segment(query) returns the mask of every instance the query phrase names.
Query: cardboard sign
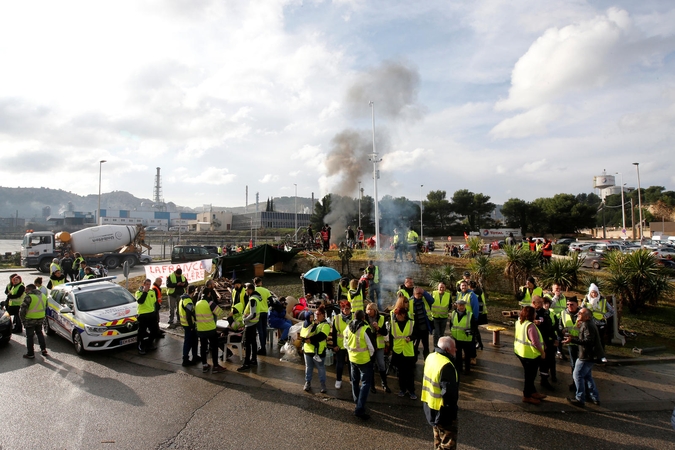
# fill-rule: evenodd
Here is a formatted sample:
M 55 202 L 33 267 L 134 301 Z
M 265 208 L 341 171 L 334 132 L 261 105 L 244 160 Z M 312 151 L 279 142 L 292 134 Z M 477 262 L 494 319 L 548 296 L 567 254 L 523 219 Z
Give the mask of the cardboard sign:
M 162 277 L 162 286 L 166 286 L 166 280 L 176 269 L 181 268 L 183 277 L 184 275 L 189 283 L 191 283 L 204 280 L 206 274 L 210 273 L 212 270 L 212 260 L 209 259 L 179 264 L 156 264 L 145 266 L 146 277 L 154 282 L 157 277 Z

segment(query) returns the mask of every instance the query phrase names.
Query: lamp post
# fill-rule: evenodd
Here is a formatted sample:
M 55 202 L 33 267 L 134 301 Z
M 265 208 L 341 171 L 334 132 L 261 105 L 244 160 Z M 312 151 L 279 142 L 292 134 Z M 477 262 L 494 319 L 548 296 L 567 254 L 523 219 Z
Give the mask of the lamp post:
M 361 181 L 358 181 L 358 227 L 361 228 Z
M 295 227 L 294 240 L 297 241 L 297 231 L 298 227 L 297 218 L 297 184 L 294 184 L 295 188 L 295 199 L 294 203 L 295 217 Z
M 422 191 L 423 185 L 420 185 L 420 241 L 424 243 L 423 234 L 423 202 Z
M 624 186 L 622 177 L 622 173 L 615 173 L 620 175 L 621 188 L 621 192 L 622 214 L 622 238 L 625 240 L 627 237 L 626 232 L 625 211 L 624 189 Z
M 377 168 L 377 163 L 381 161 L 378 157 L 375 145 L 375 137 L 374 114 L 374 102 L 370 100 L 369 104 L 372 110 L 372 127 L 373 149 L 370 159 L 373 163 L 374 196 L 375 231 L 376 251 L 379 252 L 380 250 L 379 223 L 379 210 L 378 201 L 377 180 L 379 174 Z
M 632 164 L 636 166 L 637 177 L 638 181 L 638 202 L 639 214 L 640 226 L 639 224 L 640 230 L 640 242 L 641 248 L 643 245 L 643 220 L 642 216 L 641 197 L 640 176 L 639 167 L 639 163 L 634 163 Z
M 101 220 L 100 212 L 101 208 L 101 184 L 102 164 L 108 161 L 104 160 L 100 160 L 99 163 L 99 184 L 98 203 L 97 218 L 96 223 L 97 225 L 101 225 L 101 223 L 99 223 Z

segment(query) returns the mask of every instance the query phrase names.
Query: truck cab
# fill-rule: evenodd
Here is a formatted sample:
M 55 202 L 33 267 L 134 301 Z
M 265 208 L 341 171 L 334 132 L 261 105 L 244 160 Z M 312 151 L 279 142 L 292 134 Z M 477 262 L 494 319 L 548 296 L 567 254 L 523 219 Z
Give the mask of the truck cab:
M 49 273 L 49 266 L 53 258 L 56 257 L 54 245 L 54 233 L 45 231 L 39 232 L 28 231 L 24 236 L 21 246 L 21 263 L 22 267 L 39 268 L 41 272 Z

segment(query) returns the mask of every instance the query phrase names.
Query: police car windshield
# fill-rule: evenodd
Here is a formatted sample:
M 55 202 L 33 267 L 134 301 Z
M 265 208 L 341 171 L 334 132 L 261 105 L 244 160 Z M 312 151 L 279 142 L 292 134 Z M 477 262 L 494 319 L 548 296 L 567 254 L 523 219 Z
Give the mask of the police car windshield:
M 77 309 L 81 311 L 91 311 L 113 307 L 136 302 L 135 298 L 124 288 L 115 286 L 109 289 L 101 289 L 89 291 L 85 291 L 77 292 L 75 296 L 76 297 Z

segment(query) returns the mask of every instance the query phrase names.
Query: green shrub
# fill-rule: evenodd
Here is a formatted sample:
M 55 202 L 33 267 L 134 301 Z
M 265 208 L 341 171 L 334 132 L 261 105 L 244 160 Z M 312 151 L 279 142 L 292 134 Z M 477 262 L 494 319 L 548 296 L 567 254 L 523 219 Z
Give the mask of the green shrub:
M 569 245 L 565 244 L 554 244 L 552 248 L 553 254 L 565 256 L 566 255 L 568 255 L 569 251 Z
M 437 286 L 442 281 L 452 292 L 454 289 L 455 283 L 458 278 L 457 276 L 455 267 L 451 265 L 448 265 L 432 269 L 428 272 L 426 281 L 428 286 L 433 287 Z

